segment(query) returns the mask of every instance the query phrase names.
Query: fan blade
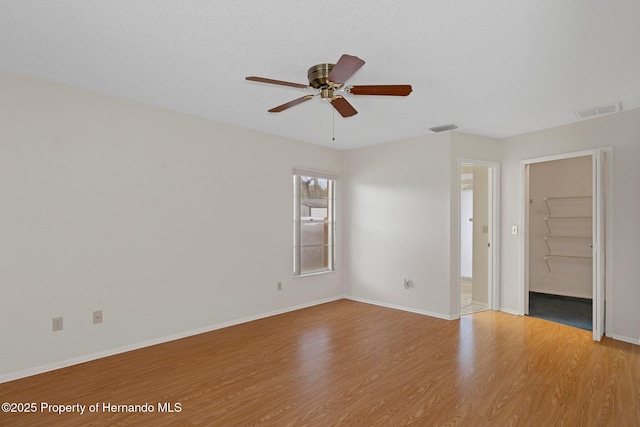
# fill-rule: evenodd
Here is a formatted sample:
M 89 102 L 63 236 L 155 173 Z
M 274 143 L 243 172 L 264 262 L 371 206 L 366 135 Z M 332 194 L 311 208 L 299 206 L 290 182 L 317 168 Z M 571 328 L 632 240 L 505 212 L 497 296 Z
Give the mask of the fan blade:
M 246 77 L 246 80 L 264 83 L 274 84 L 304 89 L 310 87 L 307 85 L 283 81 L 253 76 L 248 76 L 250 77 Z
M 315 95 L 307 95 L 302 97 L 281 105 L 268 110 L 268 112 L 274 112 L 272 113 L 280 112 L 297 105 L 302 103 L 308 100 L 313 98 Z
M 355 73 L 359 69 L 366 63 L 366 62 L 355 56 L 344 54 L 332 69 L 328 77 L 328 80 L 334 83 L 341 85 Z
M 394 96 L 405 96 L 409 95 L 412 91 L 411 85 L 366 85 L 364 86 L 352 86 L 347 88 L 347 92 L 354 95 L 371 95 Z
M 350 117 L 358 113 L 355 109 L 344 97 L 338 96 L 330 101 L 333 107 L 344 117 Z

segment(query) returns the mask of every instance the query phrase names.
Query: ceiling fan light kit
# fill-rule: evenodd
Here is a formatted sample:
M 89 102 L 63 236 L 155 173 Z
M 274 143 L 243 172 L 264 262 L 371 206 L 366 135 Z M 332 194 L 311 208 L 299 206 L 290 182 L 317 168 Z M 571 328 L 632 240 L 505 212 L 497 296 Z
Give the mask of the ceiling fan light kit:
M 307 95 L 268 110 L 273 113 L 280 112 L 309 100 L 319 95 L 323 99 L 327 99 L 338 113 L 343 117 L 351 117 L 359 112 L 348 102 L 344 95 L 408 96 L 412 90 L 411 85 L 371 85 L 361 86 L 355 85 L 343 87 L 344 83 L 359 69 L 366 63 L 356 56 L 344 54 L 336 64 L 325 63 L 315 65 L 309 68 L 307 74 L 309 83 L 308 85 L 254 76 L 246 77 L 246 80 L 264 83 L 280 85 L 316 91 L 314 95 Z

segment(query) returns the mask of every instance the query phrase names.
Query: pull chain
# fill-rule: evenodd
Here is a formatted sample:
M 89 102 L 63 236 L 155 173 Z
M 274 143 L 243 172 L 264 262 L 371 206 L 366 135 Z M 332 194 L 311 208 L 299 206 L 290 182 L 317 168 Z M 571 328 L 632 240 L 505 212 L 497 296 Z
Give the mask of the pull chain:
M 332 140 L 335 141 L 335 109 L 332 108 Z

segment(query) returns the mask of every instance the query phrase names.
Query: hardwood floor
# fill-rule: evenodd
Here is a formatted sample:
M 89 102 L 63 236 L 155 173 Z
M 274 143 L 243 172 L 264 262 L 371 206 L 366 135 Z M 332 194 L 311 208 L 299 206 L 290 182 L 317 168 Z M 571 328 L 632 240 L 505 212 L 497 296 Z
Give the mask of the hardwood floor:
M 0 385 L 0 402 L 37 403 L 36 413 L 0 413 L 0 426 L 84 426 L 88 425 L 219 426 L 265 425 L 270 426 L 556 426 L 640 426 L 640 346 L 605 338 L 600 344 L 592 341 L 590 332 L 536 319 L 489 311 L 469 315 L 456 322 L 345 300 L 333 302 L 51 372 Z M 41 403 L 86 405 L 85 413 L 58 414 L 42 411 Z M 107 405 L 141 405 L 148 403 L 155 412 L 123 412 L 126 408 Z M 160 412 L 158 404 L 181 412 Z M 97 412 L 89 412 L 90 405 L 97 405 Z

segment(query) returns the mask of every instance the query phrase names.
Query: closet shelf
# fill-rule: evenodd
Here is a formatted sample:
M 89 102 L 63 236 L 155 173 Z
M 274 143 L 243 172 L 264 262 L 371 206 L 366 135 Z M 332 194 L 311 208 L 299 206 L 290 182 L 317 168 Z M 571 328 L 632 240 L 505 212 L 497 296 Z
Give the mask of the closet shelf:
M 566 197 L 543 197 L 543 200 L 547 201 L 548 200 L 564 200 L 583 199 L 592 199 L 592 196 L 568 196 Z
M 591 225 L 593 218 L 591 214 L 591 206 L 592 196 L 575 195 L 563 197 L 551 196 L 542 198 L 549 214 L 541 213 L 541 218 L 547 227 L 548 233 L 542 236 L 548 250 L 547 254 L 542 257 L 550 273 L 551 271 L 550 262 L 559 263 L 575 261 L 592 260 L 593 256 L 584 254 L 588 254 L 590 248 L 585 245 L 592 246 Z M 562 253 L 569 253 L 564 255 L 552 253 L 558 250 Z M 550 226 L 553 225 L 554 231 Z
M 549 240 L 554 240 L 566 243 L 568 244 L 573 241 L 574 243 L 577 242 L 585 244 L 590 244 L 591 249 L 594 246 L 591 244 L 592 238 L 589 236 L 562 236 L 545 235 L 543 238 L 548 250 L 550 255 L 553 252 L 551 246 L 556 244 L 549 245 Z
M 543 260 L 544 260 L 547 266 L 549 272 L 551 273 L 551 268 L 549 264 L 549 260 L 555 261 L 572 260 L 570 259 L 581 260 L 588 260 L 592 259 L 592 256 L 565 255 L 546 254 L 548 255 L 543 256 Z
M 547 254 L 542 258 L 546 260 L 548 257 L 555 258 L 567 258 L 572 259 L 570 258 L 581 259 L 592 259 L 592 256 L 580 255 L 567 255 L 551 254 Z
M 590 219 L 593 217 L 589 215 L 565 216 L 566 215 L 564 215 L 547 215 L 543 217 L 543 220 L 554 219 Z
M 542 217 L 546 225 L 549 235 L 553 234 L 553 233 L 550 226 L 549 225 L 549 220 L 557 220 L 555 219 L 564 220 L 591 220 L 593 216 L 562 216 L 558 215 L 554 216 L 552 215 L 548 215 Z
M 588 240 L 592 240 L 592 236 L 580 236 L 560 235 L 545 235 L 544 238 L 545 240 L 552 239 L 571 239 Z
M 550 207 L 548 202 L 551 201 L 582 201 L 580 200 L 588 201 L 592 199 L 592 196 L 568 196 L 566 197 L 543 197 L 543 200 L 546 206 L 548 212 L 549 212 L 550 215 L 552 211 Z

